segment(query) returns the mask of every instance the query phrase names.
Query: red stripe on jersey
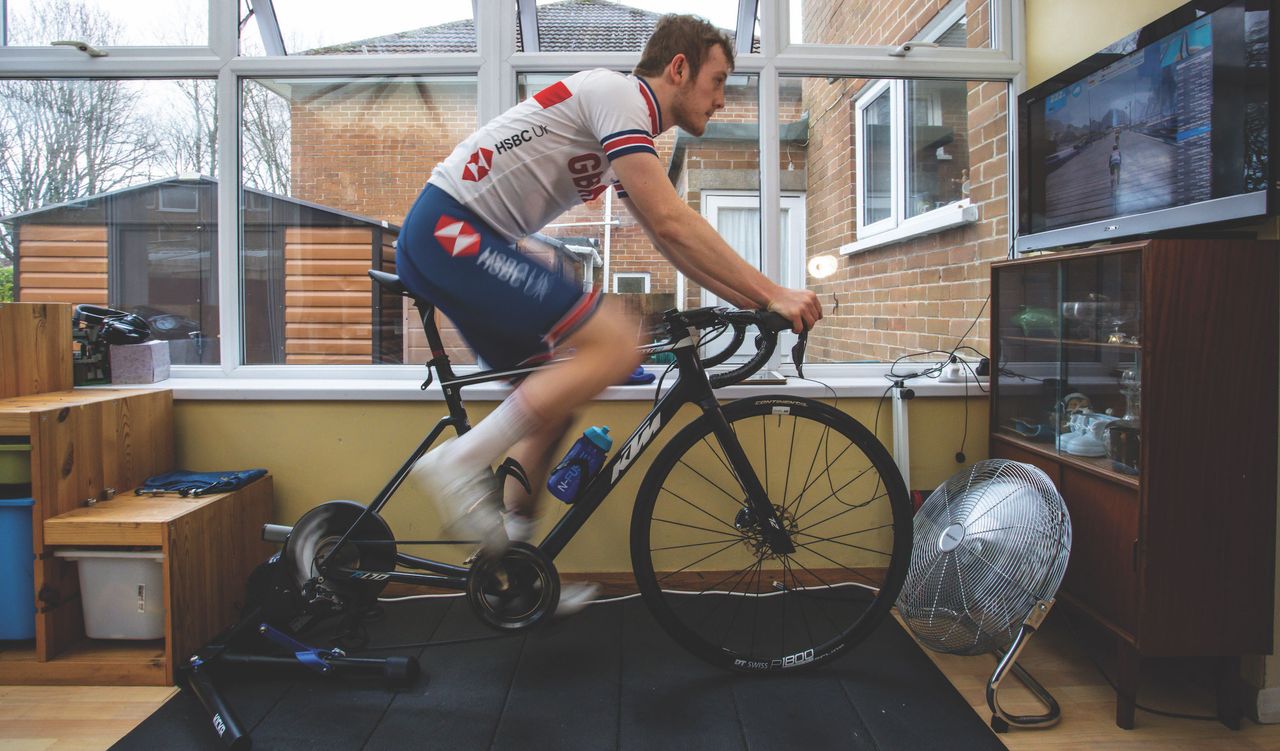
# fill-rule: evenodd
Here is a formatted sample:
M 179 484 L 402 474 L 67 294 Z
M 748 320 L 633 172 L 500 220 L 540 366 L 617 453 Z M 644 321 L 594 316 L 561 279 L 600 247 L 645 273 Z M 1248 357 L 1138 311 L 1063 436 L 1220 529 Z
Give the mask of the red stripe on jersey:
M 570 98 L 572 94 L 562 80 L 545 88 L 537 93 L 533 97 L 544 109 L 549 108 Z
M 615 138 L 606 142 L 603 147 L 606 152 L 627 146 L 640 145 L 654 146 L 653 140 L 647 136 L 639 135 L 632 135 Z
M 647 86 L 642 82 L 637 84 L 648 109 L 651 125 L 651 132 L 656 135 L 659 129 L 658 119 L 655 104 L 651 96 Z

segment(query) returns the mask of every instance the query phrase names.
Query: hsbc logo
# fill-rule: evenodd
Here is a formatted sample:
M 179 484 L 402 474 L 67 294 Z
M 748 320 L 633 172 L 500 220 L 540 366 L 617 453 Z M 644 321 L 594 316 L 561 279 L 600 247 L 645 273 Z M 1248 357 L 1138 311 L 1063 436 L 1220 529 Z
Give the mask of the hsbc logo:
M 492 165 L 493 151 L 486 148 L 480 147 L 471 156 L 464 166 L 462 180 L 477 182 L 483 179 L 488 175 Z
M 442 214 L 435 228 L 434 236 L 444 249 L 453 257 L 476 255 L 479 251 L 481 238 L 478 232 L 467 222 Z

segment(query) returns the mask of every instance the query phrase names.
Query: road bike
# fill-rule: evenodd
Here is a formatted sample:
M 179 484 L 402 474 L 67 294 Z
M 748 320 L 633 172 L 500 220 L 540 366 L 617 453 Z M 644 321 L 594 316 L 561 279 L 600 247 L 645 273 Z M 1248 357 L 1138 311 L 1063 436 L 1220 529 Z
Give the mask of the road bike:
M 461 435 L 470 428 L 460 389 L 468 385 L 518 378 L 550 363 L 458 375 L 453 372 L 429 301 L 413 297 L 394 275 L 371 270 L 370 276 L 387 291 L 409 298 L 417 308 L 432 353 L 425 389 L 436 374 L 448 410 L 369 505 L 333 500 L 308 511 L 292 528 L 276 528 L 275 538 L 285 543 L 279 558 L 284 575 L 272 595 L 280 614 L 364 613 L 389 584 L 462 591 L 481 620 L 499 630 L 530 629 L 553 616 L 561 587 L 554 560 L 688 403 L 702 412 L 667 441 L 646 473 L 634 502 L 630 532 L 631 563 L 639 592 L 658 623 L 682 646 L 713 665 L 745 671 L 778 671 L 812 667 L 839 656 L 866 637 L 890 611 L 907 572 L 912 541 L 912 507 L 898 467 L 872 432 L 846 413 L 820 401 L 781 393 L 722 402 L 714 390 L 742 382 L 768 361 L 790 322 L 775 313 L 717 308 L 666 311 L 660 341 L 641 349 L 648 355 L 670 353 L 677 378 L 538 544 L 515 542 L 500 556 L 477 556 L 468 564 L 451 564 L 402 552 L 406 546 L 471 543 L 460 540 L 396 540 L 381 514 L 414 464 L 448 428 Z M 522 467 L 509 458 L 496 469 L 500 483 L 510 476 L 529 487 Z M 755 350 L 745 362 L 729 362 L 746 341 L 748 328 L 756 329 Z M 801 377 L 807 335 L 801 335 L 791 353 Z M 728 344 L 710 355 L 710 344 L 728 335 Z

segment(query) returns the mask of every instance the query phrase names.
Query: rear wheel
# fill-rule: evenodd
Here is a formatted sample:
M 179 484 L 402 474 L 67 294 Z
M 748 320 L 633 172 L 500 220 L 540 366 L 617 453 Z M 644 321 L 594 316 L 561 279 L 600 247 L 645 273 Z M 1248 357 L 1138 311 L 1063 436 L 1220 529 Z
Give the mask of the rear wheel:
M 893 459 L 871 432 L 848 415 L 820 402 L 796 397 L 764 396 L 731 402 L 722 409 L 796 551 L 776 554 L 766 540 L 727 457 L 706 416 L 695 420 L 668 443 L 644 478 L 633 514 L 631 536 L 633 569 L 645 601 L 661 625 L 677 642 L 711 664 L 746 671 L 786 670 L 816 665 L 835 657 L 867 636 L 890 611 L 906 575 L 912 543 L 912 512 L 907 492 Z

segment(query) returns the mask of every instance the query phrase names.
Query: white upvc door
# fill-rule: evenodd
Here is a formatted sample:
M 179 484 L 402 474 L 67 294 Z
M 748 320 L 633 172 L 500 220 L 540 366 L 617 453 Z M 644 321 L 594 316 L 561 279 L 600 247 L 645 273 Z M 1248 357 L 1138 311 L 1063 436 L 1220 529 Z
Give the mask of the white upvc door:
M 722 192 L 704 191 L 702 197 L 702 214 L 736 252 L 755 268 L 762 269 L 759 194 L 754 192 Z M 805 238 L 805 201 L 803 193 L 784 193 L 781 197 L 779 224 L 781 237 L 780 249 L 782 254 L 782 285 L 794 288 L 804 288 Z M 701 292 L 701 304 L 705 306 L 730 305 L 706 289 Z M 795 335 L 787 333 L 779 340 L 784 360 L 788 360 Z M 755 352 L 751 336 L 740 352 L 741 359 L 749 358 Z

